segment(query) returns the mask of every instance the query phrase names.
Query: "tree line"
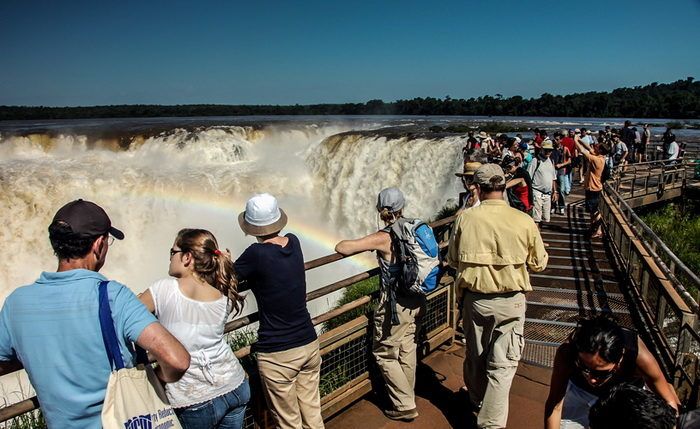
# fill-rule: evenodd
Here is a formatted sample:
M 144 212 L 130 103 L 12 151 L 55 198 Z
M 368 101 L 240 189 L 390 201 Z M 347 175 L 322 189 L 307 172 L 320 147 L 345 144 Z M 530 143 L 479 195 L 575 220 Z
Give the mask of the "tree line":
M 448 96 L 441 98 L 417 98 L 387 102 L 377 99 L 362 103 L 296 105 L 228 105 L 206 104 L 182 105 L 121 105 L 74 107 L 18 106 L 0 106 L 0 120 L 70 119 L 79 118 L 230 116 L 265 115 L 414 115 L 519 116 L 669 118 L 690 119 L 700 118 L 700 82 L 696 82 L 693 76 L 667 84 L 654 82 L 648 85 L 616 89 L 610 92 L 591 92 L 562 95 L 543 94 L 539 97 L 526 99 L 520 96 L 506 98 L 499 94 L 466 99 L 454 99 Z

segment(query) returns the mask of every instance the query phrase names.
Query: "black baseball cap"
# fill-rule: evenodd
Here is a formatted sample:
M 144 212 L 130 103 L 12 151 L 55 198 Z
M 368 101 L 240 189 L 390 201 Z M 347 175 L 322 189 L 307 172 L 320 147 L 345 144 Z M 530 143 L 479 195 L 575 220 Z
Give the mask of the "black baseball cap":
M 53 222 L 61 221 L 69 226 L 73 235 L 81 237 L 95 237 L 108 233 L 118 240 L 124 239 L 124 233 L 118 229 L 113 227 L 109 218 L 105 211 L 95 203 L 79 199 L 66 204 L 58 210 L 53 219 Z

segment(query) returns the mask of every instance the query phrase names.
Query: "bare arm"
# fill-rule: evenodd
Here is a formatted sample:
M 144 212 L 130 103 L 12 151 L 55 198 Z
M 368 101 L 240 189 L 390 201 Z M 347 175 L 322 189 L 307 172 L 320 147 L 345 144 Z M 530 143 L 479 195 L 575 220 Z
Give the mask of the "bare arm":
M 558 169 L 562 168 L 570 164 L 571 164 L 571 156 L 569 151 L 568 148 L 564 147 L 564 162 L 558 164 L 557 163 L 555 167 Z
M 591 149 L 590 148 L 587 144 L 582 141 L 581 140 L 579 136 L 575 136 L 574 138 L 577 148 L 584 156 L 589 157 Z
M 636 361 L 638 368 L 642 374 L 646 384 L 658 395 L 666 402 L 678 412 L 679 400 L 673 388 L 667 381 L 656 360 L 647 348 L 640 338 L 638 340 L 638 353 Z
M 139 336 L 136 343 L 151 354 L 159 364 L 156 370 L 156 374 L 162 381 L 167 383 L 179 380 L 189 367 L 190 363 L 190 355 L 181 343 L 160 324 L 156 322 L 147 326 Z
M 155 311 L 155 305 L 152 294 L 151 295 L 150 289 L 147 289 L 147 290 L 138 295 L 139 300 L 144 304 L 149 311 L 149 312 L 154 313 Z
M 358 239 L 340 241 L 335 247 L 335 251 L 343 255 L 348 256 L 363 252 L 376 250 L 380 252 L 385 259 L 390 259 L 386 256 L 391 256 L 391 239 L 388 233 L 380 231 L 374 233 Z
M 509 180 L 506 184 L 506 189 L 508 189 L 515 186 L 526 186 L 526 181 L 522 178 L 517 178 Z
M 544 425 L 546 429 L 559 429 L 560 427 L 562 410 L 571 370 L 567 361 L 565 349 L 569 345 L 563 344 L 557 350 L 554 361 L 549 392 L 545 405 Z

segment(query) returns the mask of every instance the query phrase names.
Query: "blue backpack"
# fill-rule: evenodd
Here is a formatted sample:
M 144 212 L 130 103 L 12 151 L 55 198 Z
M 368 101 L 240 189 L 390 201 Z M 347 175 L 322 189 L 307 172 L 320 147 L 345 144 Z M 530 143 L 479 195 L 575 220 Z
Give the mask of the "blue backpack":
M 409 294 L 425 296 L 436 289 L 438 282 L 439 262 L 438 258 L 439 248 L 432 230 L 426 223 L 419 219 L 412 219 L 400 218 L 390 227 L 390 234 L 392 238 L 392 243 L 396 252 L 396 260 L 401 263 L 402 269 L 397 288 Z

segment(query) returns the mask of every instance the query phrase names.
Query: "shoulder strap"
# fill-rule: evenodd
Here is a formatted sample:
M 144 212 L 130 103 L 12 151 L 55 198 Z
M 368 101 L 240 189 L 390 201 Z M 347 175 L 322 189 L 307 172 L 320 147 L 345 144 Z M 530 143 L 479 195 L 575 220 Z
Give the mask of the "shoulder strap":
M 116 333 L 109 303 L 108 288 L 107 288 L 109 281 L 105 280 L 100 282 L 99 287 L 99 317 L 102 336 L 105 347 L 110 364 L 113 369 L 119 370 L 125 367 L 123 361 L 119 344 Z
M 536 161 L 537 163 L 536 167 L 535 168 L 531 177 L 532 180 L 540 167 L 542 163 L 539 157 L 533 157 L 533 161 L 530 162 Z

